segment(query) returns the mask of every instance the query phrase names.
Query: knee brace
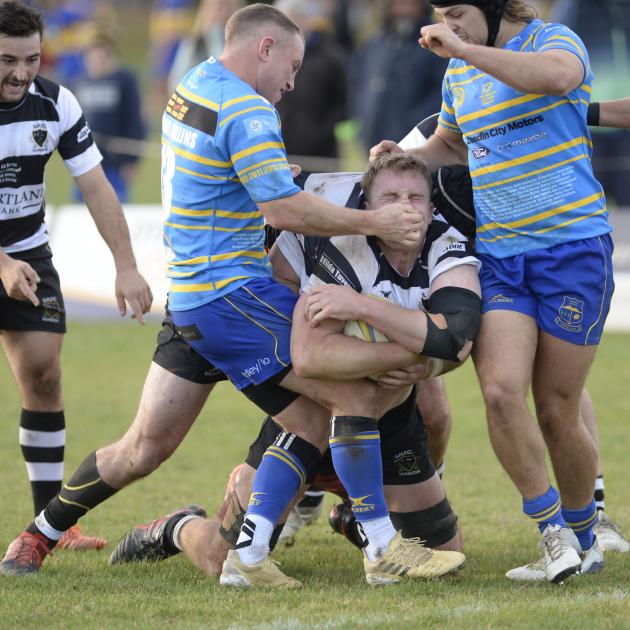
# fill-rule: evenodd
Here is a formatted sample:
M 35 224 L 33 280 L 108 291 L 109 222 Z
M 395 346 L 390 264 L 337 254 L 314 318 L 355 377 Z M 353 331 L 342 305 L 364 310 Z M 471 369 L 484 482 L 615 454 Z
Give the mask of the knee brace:
M 452 539 L 457 534 L 457 518 L 446 498 L 444 500 L 428 509 L 407 513 L 389 512 L 392 522 L 396 530 L 400 530 L 403 538 L 418 537 L 425 541 L 427 546 L 433 548 L 441 545 Z

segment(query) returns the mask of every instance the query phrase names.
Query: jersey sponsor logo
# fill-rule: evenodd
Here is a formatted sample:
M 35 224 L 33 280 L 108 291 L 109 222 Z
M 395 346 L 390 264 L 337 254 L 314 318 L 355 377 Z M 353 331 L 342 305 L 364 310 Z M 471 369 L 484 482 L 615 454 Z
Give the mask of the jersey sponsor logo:
M 489 155 L 490 154 L 490 150 L 488 148 L 484 147 L 477 147 L 472 150 L 472 152 L 474 157 L 478 160 L 483 159 Z
M 47 126 L 45 122 L 39 122 L 34 124 L 31 134 L 31 138 L 33 142 L 33 151 L 48 151 L 48 131 Z
M 414 476 L 420 474 L 421 471 L 417 455 L 413 451 L 411 448 L 395 454 L 393 459 L 397 467 L 399 476 Z
M 447 246 L 442 252 L 442 256 L 443 255 L 449 252 L 458 251 L 465 252 L 466 250 L 466 244 L 461 242 L 455 242 L 457 243 L 452 243 Z
M 33 214 L 33 208 L 37 208 L 37 212 L 42 205 L 44 190 L 42 185 L 36 187 L 19 190 L 15 192 L 4 192 L 0 193 L 0 220 L 9 219 L 14 219 Z
M 514 147 L 522 146 L 544 140 L 548 138 L 548 133 L 544 131 L 543 132 L 537 133 L 530 136 L 509 142 L 505 142 L 498 145 L 498 150 L 502 152 L 507 153 L 511 152 Z
M 385 291 L 381 290 L 380 292 L 384 298 L 388 299 L 392 292 L 393 291 Z
M 584 301 L 575 297 L 567 296 L 563 296 L 563 302 L 558 309 L 558 315 L 555 320 L 556 325 L 566 330 L 573 332 L 579 332 L 583 329 L 581 324 L 584 314 Z
M 488 139 L 505 135 L 509 132 L 516 131 L 523 128 L 544 122 L 544 115 L 536 115 L 538 116 L 525 118 L 510 122 L 506 125 L 501 125 L 484 131 L 474 136 L 468 136 L 466 139 L 467 145 L 476 144 Z
M 90 129 L 88 125 L 86 123 L 77 134 L 77 143 L 79 143 L 83 142 L 88 139 L 88 138 L 90 134 Z
M 197 143 L 198 133 L 187 129 L 179 125 L 173 120 L 165 115 L 163 122 L 163 130 L 166 136 L 177 143 L 190 149 L 194 149 Z
M 484 84 L 483 83 L 480 99 L 484 106 L 488 106 L 495 102 L 496 94 L 496 90 L 493 82 L 489 82 Z

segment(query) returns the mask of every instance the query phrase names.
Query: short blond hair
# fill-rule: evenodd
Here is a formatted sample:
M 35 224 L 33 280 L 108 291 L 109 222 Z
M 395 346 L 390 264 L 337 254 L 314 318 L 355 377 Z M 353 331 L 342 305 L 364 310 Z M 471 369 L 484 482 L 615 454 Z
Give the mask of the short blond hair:
M 303 37 L 301 30 L 297 24 L 285 14 L 272 6 L 260 3 L 256 3 L 238 10 L 231 16 L 226 24 L 225 31 L 225 44 L 231 44 L 238 40 L 248 37 L 262 26 L 272 26 L 277 28 L 289 35 L 298 34 Z
M 433 183 L 431 174 L 425 163 L 421 160 L 407 153 L 387 153 L 380 156 L 369 163 L 365 171 L 361 181 L 361 185 L 365 198 L 369 200 L 374 182 L 378 174 L 384 172 L 392 172 L 398 174 L 412 173 L 425 180 L 430 194 L 432 190 Z

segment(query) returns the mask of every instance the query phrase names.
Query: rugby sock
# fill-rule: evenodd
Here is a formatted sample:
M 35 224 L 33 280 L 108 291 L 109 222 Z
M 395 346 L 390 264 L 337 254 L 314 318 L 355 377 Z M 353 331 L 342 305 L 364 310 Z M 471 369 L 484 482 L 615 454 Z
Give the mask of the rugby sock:
M 376 419 L 356 416 L 334 416 L 332 420 L 332 434 L 329 440 L 334 468 L 349 497 L 356 519 L 360 524 L 368 542 L 366 553 L 370 560 L 374 560 L 387 546 L 396 533 L 390 519 L 383 487 L 383 475 L 380 445 L 380 437 Z
M 595 537 L 593 532 L 593 528 L 597 521 L 597 512 L 595 500 L 592 500 L 587 506 L 581 509 L 572 509 L 562 508 L 562 512 L 567 525 L 572 528 L 581 545 L 583 551 L 587 551 L 592 547 Z
M 568 527 L 563 517 L 561 507 L 559 494 L 552 485 L 545 494 L 530 500 L 523 498 L 523 512 L 538 525 L 541 534 L 548 525 L 559 525 L 562 527 Z
M 600 474 L 596 476 L 594 494 L 594 498 L 596 505 L 597 511 L 605 511 L 605 492 L 604 475 Z
M 74 474 L 57 495 L 52 499 L 27 530 L 33 533 L 41 532 L 51 540 L 57 540 L 85 514 L 90 510 L 117 492 L 117 490 L 102 481 L 96 465 L 96 452 L 87 456 Z
M 26 466 L 31 487 L 35 515 L 39 514 L 46 505 L 60 490 L 63 477 L 65 437 L 65 417 L 63 411 L 55 412 L 36 412 L 22 409 L 20 418 L 19 441 Z
M 177 519 L 173 519 L 173 522 L 168 522 L 164 532 L 165 537 L 173 546 L 180 551 L 183 551 L 179 540 L 180 533 L 183 526 L 190 521 L 196 519 L 201 519 L 202 517 L 196 514 L 183 514 Z
M 300 508 L 315 508 L 319 506 L 323 501 L 325 493 L 324 491 L 311 491 L 309 490 L 305 492 L 304 496 L 301 500 L 297 505 Z
M 236 547 L 239 551 L 239 556 L 242 562 L 252 564 L 264 559 L 269 552 L 269 543 L 275 525 L 301 486 L 306 482 L 307 472 L 321 457 L 321 453 L 314 445 L 292 433 L 282 432 L 264 454 L 253 481 L 252 492 L 242 528 L 238 538 Z

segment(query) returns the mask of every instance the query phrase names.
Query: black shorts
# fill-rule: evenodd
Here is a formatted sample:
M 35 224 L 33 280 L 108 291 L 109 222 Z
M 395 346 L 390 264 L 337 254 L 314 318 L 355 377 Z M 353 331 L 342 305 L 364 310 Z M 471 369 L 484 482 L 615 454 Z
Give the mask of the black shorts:
M 13 259 L 26 261 L 36 271 L 40 278 L 36 291 L 40 304 L 37 308 L 29 301 L 10 298 L 5 291 L 4 286 L 0 282 L 0 330 L 33 331 L 42 331 L 62 334 L 66 332 L 66 314 L 58 276 L 57 272 L 52 263 L 52 254 L 50 246 L 46 244 L 29 250 L 8 254 Z
M 170 311 L 166 308 L 165 316 L 162 322 L 162 328 L 158 334 L 156 347 L 153 357 L 154 362 L 173 374 L 191 382 L 201 384 L 211 384 L 222 381 L 227 380 L 226 375 L 220 370 L 216 368 L 206 359 L 189 345 L 174 328 Z
M 427 480 L 433 476 L 435 469 L 428 455 L 426 430 L 416 404 L 415 389 L 405 401 L 391 410 L 379 421 L 378 426 L 381 436 L 381 453 L 382 457 L 384 485 L 407 485 L 419 483 Z M 312 489 L 320 489 L 344 495 L 343 488 L 334 471 L 329 448 L 309 476 Z M 281 427 L 268 416 L 263 422 L 260 432 L 255 442 L 251 446 L 245 463 L 257 469 L 264 453 L 282 431 Z

